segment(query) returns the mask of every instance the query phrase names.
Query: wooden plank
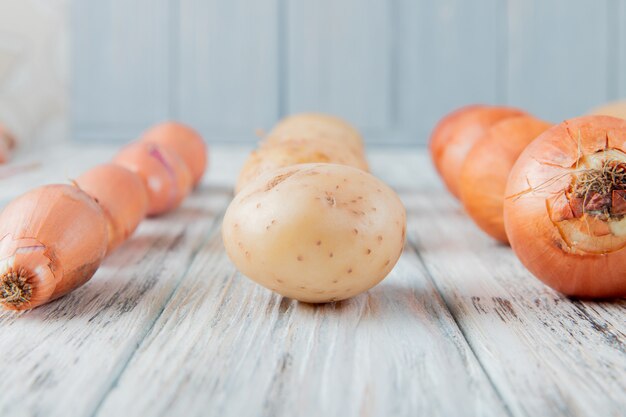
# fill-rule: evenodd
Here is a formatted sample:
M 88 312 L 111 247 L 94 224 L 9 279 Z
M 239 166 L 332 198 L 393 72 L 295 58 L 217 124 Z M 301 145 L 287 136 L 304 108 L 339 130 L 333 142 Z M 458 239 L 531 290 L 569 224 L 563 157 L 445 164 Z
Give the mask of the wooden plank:
M 218 177 L 206 182 L 175 212 L 159 218 L 144 221 L 135 235 L 107 259 L 91 281 L 71 294 L 47 305 L 22 314 L 7 312 L 0 313 L 0 337 L 1 367 L 4 377 L 0 383 L 0 415 L 91 416 L 157 318 L 185 274 L 191 260 L 210 232 L 217 227 L 216 221 L 231 196 L 230 187 L 225 188 Z M 71 151 L 66 151 L 65 166 L 72 164 L 92 164 L 103 156 L 102 150 L 75 150 L 82 158 L 74 158 Z M 42 170 L 50 182 L 63 181 L 63 172 L 57 164 L 43 163 Z M 29 177 L 10 177 L 7 182 L 21 183 L 22 189 L 28 189 L 41 179 L 29 172 Z M 224 168 L 218 163 L 215 168 Z
M 241 140 L 254 141 L 254 129 L 271 127 L 278 118 L 279 102 L 278 0 L 260 0 L 252 2 L 241 0 L 222 1 L 218 0 L 182 0 L 180 4 L 179 20 L 180 36 L 178 44 L 179 54 L 177 76 L 176 116 L 218 140 Z
M 551 2 L 520 0 L 513 0 L 509 3 L 508 20 L 509 29 L 508 40 L 508 87 L 510 103 L 524 108 L 540 117 L 556 122 L 585 113 L 591 108 L 607 100 L 609 54 L 614 52 L 609 49 L 608 0 L 590 2 L 585 0 L 556 0 Z
M 524 269 L 508 246 L 498 244 L 482 234 L 461 211 L 458 203 L 447 194 L 431 170 L 412 169 L 404 174 L 416 180 L 411 199 L 406 201 L 410 214 L 409 238 L 420 254 L 428 270 L 477 357 L 510 410 L 517 416 L 559 416 L 622 415 L 626 407 L 626 299 L 609 302 L 571 301 L 543 285 Z M 413 167 L 429 165 L 424 154 L 424 159 Z
M 384 0 L 347 0 L 343 1 L 323 0 L 305 2 L 296 0 L 287 1 L 286 58 L 287 65 L 286 106 L 287 113 L 306 111 L 323 111 L 332 113 L 346 118 L 363 130 L 366 136 L 391 127 L 392 65 L 390 59 L 392 51 L 392 3 Z
M 170 68 L 171 57 L 169 47 L 170 26 L 169 21 L 169 0 L 103 0 L 99 1 L 71 1 L 72 15 L 71 106 L 72 136 L 78 140 L 108 140 L 129 141 L 151 124 L 169 116 Z
M 237 273 L 225 254 L 220 236 L 216 234 L 198 253 L 185 279 L 99 410 L 99 415 L 275 416 L 355 416 L 359 415 L 392 416 L 507 415 L 506 411 L 474 357 L 412 249 L 408 248 L 387 280 L 368 293 L 347 301 L 315 307 L 282 298 L 258 286 Z M 376 170 L 388 172 L 389 178 L 402 171 L 386 164 L 406 165 L 416 162 L 413 154 L 403 158 L 396 152 L 371 161 Z
M 499 22 L 503 18 L 498 0 L 489 0 L 477 3 L 460 0 L 425 1 L 402 0 L 395 3 L 397 7 L 396 39 L 398 43 L 396 60 L 398 128 L 406 135 L 409 143 L 425 143 L 436 122 L 445 114 L 461 106 L 477 102 L 494 103 L 502 100 L 499 82 L 500 73 L 503 69 L 500 55 L 502 28 Z

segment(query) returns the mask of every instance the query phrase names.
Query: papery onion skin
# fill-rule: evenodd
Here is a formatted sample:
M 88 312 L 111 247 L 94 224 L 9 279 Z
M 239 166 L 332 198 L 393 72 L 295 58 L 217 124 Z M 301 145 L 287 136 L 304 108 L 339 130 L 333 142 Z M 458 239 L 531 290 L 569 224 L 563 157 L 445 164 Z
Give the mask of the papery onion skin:
M 345 145 L 358 155 L 364 155 L 364 143 L 361 135 L 358 130 L 346 121 L 338 117 L 326 114 L 318 113 L 301 113 L 288 116 L 277 123 L 269 133 L 264 141 L 264 145 L 269 145 L 285 141 L 304 139 L 326 139 L 336 141 Z
M 598 107 L 592 110 L 589 114 L 594 115 L 602 115 L 616 117 L 626 120 L 626 99 L 621 101 L 614 101 Z
M 189 169 L 193 178 L 193 182 L 194 186 L 200 182 L 207 168 L 208 152 L 207 146 L 200 134 L 192 128 L 181 123 L 169 121 L 159 124 L 155 126 L 143 133 L 141 140 L 148 143 L 152 143 L 163 146 L 175 151 L 183 160 Z
M 108 246 L 107 253 L 111 253 L 133 233 L 141 221 L 147 215 L 148 205 L 148 194 L 142 179 L 138 174 L 118 165 L 109 163 L 96 166 L 83 174 L 75 180 L 77 186 L 96 200 L 103 210 L 108 222 Z
M 608 148 L 626 152 L 626 121 L 608 116 L 587 116 L 566 121 L 544 132 L 525 149 L 513 167 L 507 183 L 504 211 L 505 228 L 512 248 L 523 264 L 538 278 L 549 286 L 569 296 L 601 298 L 626 296 L 626 249 L 616 242 L 616 250 L 592 253 L 578 249 L 565 240 L 560 230 L 550 217 L 551 211 L 556 209 L 555 201 L 571 183 L 571 175 L 581 155 L 589 155 Z
M 552 125 L 529 115 L 525 115 L 505 119 L 496 123 L 488 129 L 483 137 L 477 141 L 468 154 L 463 164 L 460 175 L 460 190 L 461 200 L 467 213 L 481 229 L 495 239 L 503 243 L 508 243 L 503 220 L 503 208 L 506 185 L 509 173 L 518 157 L 528 144 Z
M 4 163 L 8 161 L 11 155 L 11 151 L 15 148 L 16 142 L 15 138 L 7 128 L 0 123 L 0 163 Z
M 87 194 L 74 186 L 66 185 L 50 185 L 37 188 L 17 198 L 7 205 L 0 215 L 0 303 L 5 309 L 22 310 L 33 308 L 62 296 L 82 285 L 92 277 L 105 255 L 107 246 L 107 221 L 99 205 Z M 16 290 L 16 277 L 22 277 L 20 291 L 24 290 L 24 296 L 15 298 Z
M 142 142 L 134 142 L 121 150 L 113 159 L 113 163 L 123 166 L 141 176 L 147 189 L 149 198 L 148 215 L 152 216 L 159 215 L 177 208 L 183 200 L 190 192 L 193 185 L 193 178 L 185 163 L 174 151 L 155 144 Z
M 481 138 L 489 127 L 501 120 L 526 114 L 521 110 L 509 107 L 472 105 L 460 109 L 441 120 L 435 128 L 430 140 L 431 157 L 447 188 L 458 199 L 460 195 L 459 183 L 460 179 L 460 169 L 468 153 L 477 140 Z
M 368 164 L 363 158 L 341 144 L 331 140 L 321 139 L 302 139 L 276 143 L 271 146 L 266 146 L 252 152 L 241 169 L 236 188 L 236 192 L 240 191 L 243 187 L 263 174 L 287 166 L 306 163 L 333 163 L 352 166 L 368 172 Z

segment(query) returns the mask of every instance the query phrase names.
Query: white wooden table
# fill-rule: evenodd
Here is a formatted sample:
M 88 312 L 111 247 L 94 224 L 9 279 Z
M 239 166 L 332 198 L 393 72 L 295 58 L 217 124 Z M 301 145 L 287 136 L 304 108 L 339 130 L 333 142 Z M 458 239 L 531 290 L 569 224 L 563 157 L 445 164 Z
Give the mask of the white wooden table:
M 501 246 L 481 234 L 443 189 L 422 149 L 371 150 L 369 156 L 374 173 L 394 187 L 405 202 L 410 219 L 406 251 L 389 277 L 368 293 L 347 301 L 320 306 L 305 305 L 273 294 L 241 276 L 229 262 L 220 239 L 220 219 L 232 195 L 231 188 L 248 149 L 213 148 L 210 173 L 201 187 L 176 213 L 144 222 L 136 235 L 106 260 L 94 278 L 85 286 L 58 301 L 26 313 L 0 312 L 0 416 L 556 416 L 626 416 L 626 299 L 609 302 L 571 301 L 547 288 L 525 271 L 508 247 Z M 0 204 L 37 185 L 65 180 L 113 154 L 113 147 L 66 147 L 20 158 L 11 165 L 0 167 Z

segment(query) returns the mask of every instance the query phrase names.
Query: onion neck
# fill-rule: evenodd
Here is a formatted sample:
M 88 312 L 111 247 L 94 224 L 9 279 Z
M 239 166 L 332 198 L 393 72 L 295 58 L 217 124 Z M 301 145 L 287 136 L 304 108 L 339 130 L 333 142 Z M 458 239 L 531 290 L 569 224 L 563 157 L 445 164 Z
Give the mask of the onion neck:
M 32 295 L 32 287 L 29 282 L 30 274 L 23 269 L 16 271 L 12 269 L 9 269 L 0 276 L 0 304 L 16 308 L 22 307 L 30 302 Z

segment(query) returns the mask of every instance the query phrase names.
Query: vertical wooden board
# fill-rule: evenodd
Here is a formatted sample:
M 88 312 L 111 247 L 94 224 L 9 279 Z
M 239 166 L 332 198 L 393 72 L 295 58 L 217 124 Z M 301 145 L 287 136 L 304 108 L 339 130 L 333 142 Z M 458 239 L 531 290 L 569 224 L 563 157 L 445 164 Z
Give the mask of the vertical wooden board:
M 501 396 L 514 416 L 620 416 L 626 408 L 626 340 L 626 300 L 600 302 L 571 300 L 545 286 L 523 267 L 509 247 L 497 243 L 482 233 L 462 211 L 460 204 L 443 189 L 432 170 L 416 169 L 421 164 L 413 164 L 408 174 L 417 180 L 405 201 L 409 213 L 408 238 L 419 252 L 426 267 L 473 350 Z
M 615 52 L 609 51 L 608 0 L 589 1 L 585 0 L 556 0 L 548 2 L 537 0 L 510 0 L 508 14 L 509 36 L 508 57 L 508 80 L 509 102 L 513 105 L 520 106 L 540 117 L 556 122 L 585 113 L 591 108 L 607 100 L 609 54 Z
M 287 0 L 286 5 L 286 113 L 305 111 L 324 111 L 344 117 L 361 128 L 366 136 L 391 127 L 393 106 L 391 101 L 392 89 L 392 74 L 391 70 L 393 2 L 382 0 L 323 0 L 311 1 Z
M 502 35 L 501 14 L 498 0 L 488 0 L 476 3 L 461 0 L 424 1 L 402 0 L 396 3 L 396 26 L 397 52 L 396 58 L 398 122 L 409 143 L 425 143 L 436 122 L 447 113 L 461 106 L 475 102 L 492 103 L 502 100 L 503 93 L 499 84 L 499 72 L 503 69 L 499 60 Z
M 80 140 L 101 139 L 129 140 L 149 125 L 169 116 L 169 67 L 170 63 L 169 38 L 169 0 L 86 0 L 72 2 L 71 103 L 72 131 L 73 137 Z
M 278 44 L 279 22 L 278 0 L 260 0 L 251 2 L 243 0 L 181 0 L 178 23 L 179 27 L 177 74 L 177 90 L 175 112 L 178 117 L 218 140 L 239 139 L 254 140 L 254 129 L 271 126 L 278 119 L 279 73 L 278 63 L 279 59 Z

